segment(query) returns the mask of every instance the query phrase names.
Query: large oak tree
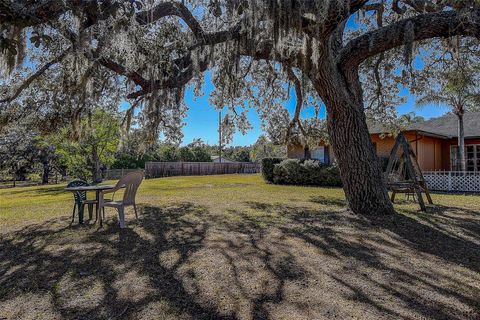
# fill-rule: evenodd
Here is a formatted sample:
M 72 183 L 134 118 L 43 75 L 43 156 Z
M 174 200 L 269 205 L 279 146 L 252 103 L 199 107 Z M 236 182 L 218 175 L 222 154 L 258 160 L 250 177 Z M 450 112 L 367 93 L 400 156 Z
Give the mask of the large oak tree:
M 186 84 L 201 82 L 202 73 L 209 69 L 215 70 L 214 82 L 222 96 L 230 99 L 233 121 L 246 128 L 245 113 L 237 112 L 235 102 L 249 95 L 258 97 L 262 90 L 249 90 L 249 79 L 281 70 L 291 82 L 300 79 L 305 92 L 322 100 L 327 109 L 329 138 L 339 165 L 347 199 L 352 210 L 361 214 L 384 214 L 393 212 L 366 125 L 364 98 L 359 73 L 362 63 L 376 59 L 376 69 L 390 50 L 403 46 L 406 60 L 411 59 L 413 43 L 441 37 L 466 36 L 478 37 L 480 33 L 480 8 L 476 0 L 208 0 L 172 1 L 66 0 L 1 0 L 0 5 L 0 21 L 4 79 L 9 75 L 14 81 L 9 82 L 2 99 L 3 105 L 22 98 L 22 91 L 58 65 L 62 65 L 70 84 L 73 75 L 80 76 L 76 80 L 85 91 L 94 90 L 88 85 L 89 73 L 99 65 L 126 84 L 133 107 L 142 106 L 142 122 L 153 131 L 177 133 L 185 110 L 182 99 Z M 38 46 L 35 72 L 19 71 L 25 46 L 25 34 Z M 347 28 L 347 21 L 356 14 L 361 15 L 359 28 Z M 257 100 L 260 107 L 276 111 L 275 99 L 266 105 L 260 104 L 267 96 Z M 134 113 L 130 110 L 127 118 Z

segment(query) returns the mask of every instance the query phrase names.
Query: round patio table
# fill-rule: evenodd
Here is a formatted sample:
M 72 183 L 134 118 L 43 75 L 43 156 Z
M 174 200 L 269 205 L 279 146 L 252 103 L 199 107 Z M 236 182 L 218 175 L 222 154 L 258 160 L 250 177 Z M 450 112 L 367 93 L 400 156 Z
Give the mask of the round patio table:
M 103 191 L 112 189 L 115 187 L 111 185 L 93 185 L 91 186 L 84 186 L 65 188 L 66 191 L 75 192 L 82 192 L 95 191 L 96 195 L 96 213 L 100 220 L 100 226 L 102 226 L 102 218 L 100 214 L 100 202 L 103 202 Z M 83 209 L 79 209 L 79 224 L 83 224 Z M 92 218 L 91 216 L 90 219 Z

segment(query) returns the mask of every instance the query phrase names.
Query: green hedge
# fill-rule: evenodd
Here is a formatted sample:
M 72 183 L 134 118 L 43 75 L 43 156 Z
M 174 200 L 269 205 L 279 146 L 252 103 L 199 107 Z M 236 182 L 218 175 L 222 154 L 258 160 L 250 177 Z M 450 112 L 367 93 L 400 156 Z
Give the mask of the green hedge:
M 330 186 L 335 187 L 342 186 L 342 184 L 338 167 L 324 164 L 316 160 L 309 160 L 287 159 L 280 163 L 274 164 L 273 175 L 273 182 L 276 184 L 310 185 L 321 186 Z
M 281 163 L 284 159 L 280 158 L 263 158 L 262 161 L 262 174 L 264 179 L 268 182 L 273 183 L 274 181 L 274 175 L 273 173 L 275 164 L 277 164 Z

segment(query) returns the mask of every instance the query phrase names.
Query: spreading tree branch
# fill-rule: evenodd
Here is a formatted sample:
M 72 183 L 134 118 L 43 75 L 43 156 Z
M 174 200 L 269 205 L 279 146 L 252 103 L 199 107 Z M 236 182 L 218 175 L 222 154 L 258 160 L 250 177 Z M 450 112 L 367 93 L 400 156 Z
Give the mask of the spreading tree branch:
M 32 82 L 33 82 L 45 73 L 49 68 L 58 63 L 62 61 L 67 55 L 70 50 L 69 48 L 62 53 L 58 56 L 46 64 L 44 65 L 33 74 L 26 79 L 15 91 L 13 95 L 6 98 L 0 100 L 0 103 L 7 103 L 12 101 L 16 99 L 24 90 L 30 86 Z
M 418 41 L 434 38 L 446 38 L 459 35 L 480 37 L 480 11 L 476 10 L 468 13 L 453 11 L 446 11 L 422 14 L 411 18 L 401 20 L 392 24 L 367 33 L 352 40 L 340 51 L 337 61 L 338 64 L 347 68 L 356 68 L 364 61 L 369 58 L 403 45 L 409 40 Z M 406 39 L 408 34 L 413 34 L 413 39 Z
M 362 8 L 369 0 L 350 0 L 348 7 L 341 1 L 328 1 L 328 8 L 325 20 L 321 29 L 320 38 L 325 40 L 333 33 L 334 33 L 338 26 L 342 25 L 343 22 L 347 20 L 349 16 L 350 16 Z
M 256 43 L 254 39 L 241 39 L 239 42 L 239 54 L 242 56 L 247 56 L 257 60 L 276 61 L 280 63 L 288 63 L 288 66 L 295 67 L 304 62 L 304 56 L 301 50 L 291 51 L 293 52 L 290 57 L 285 57 L 276 53 L 272 42 L 265 42 L 261 44 Z M 127 96 L 129 99 L 133 99 L 160 89 L 171 89 L 181 87 L 187 84 L 194 76 L 194 69 L 192 60 L 190 55 L 176 61 L 177 63 L 179 72 L 172 76 L 168 76 L 163 79 L 151 80 L 147 81 L 144 86 L 138 82 L 142 89 Z M 197 61 L 198 69 L 197 71 L 202 72 L 206 71 L 210 63 L 209 57 L 205 55 L 201 60 Z
M 177 2 L 162 2 L 153 8 L 149 10 L 143 11 L 137 14 L 136 17 L 137 22 L 142 25 L 145 25 L 156 22 L 162 18 L 169 16 L 176 16 L 182 19 L 188 26 L 196 37 L 201 37 L 204 33 L 203 29 L 200 24 L 187 7 L 183 3 Z
M 300 80 L 295 74 L 293 70 L 287 63 L 283 63 L 283 67 L 286 72 L 288 80 L 294 84 L 296 99 L 296 105 L 294 115 L 288 126 L 287 132 L 285 140 L 288 142 L 291 136 L 293 128 L 294 128 L 295 124 L 298 124 L 300 130 L 305 139 L 307 138 L 306 132 L 305 132 L 300 120 L 300 114 L 303 104 L 303 94 L 302 85 Z

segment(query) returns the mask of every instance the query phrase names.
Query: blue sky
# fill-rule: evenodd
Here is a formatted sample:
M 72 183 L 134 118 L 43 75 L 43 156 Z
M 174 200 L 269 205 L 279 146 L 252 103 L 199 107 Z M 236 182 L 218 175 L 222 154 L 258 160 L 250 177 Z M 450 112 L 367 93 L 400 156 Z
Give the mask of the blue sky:
M 209 105 L 209 94 L 213 89 L 213 85 L 210 80 L 210 73 L 207 73 L 205 79 L 204 96 L 194 98 L 193 89 L 187 89 L 185 96 L 185 101 L 189 109 L 187 118 L 185 120 L 185 126 L 183 130 L 184 136 L 183 144 L 187 144 L 196 138 L 200 138 L 205 142 L 211 144 L 216 144 L 218 140 L 218 111 L 214 107 Z M 436 106 L 432 106 L 424 107 L 420 109 L 415 107 L 415 97 L 410 95 L 409 91 L 405 89 L 400 94 L 408 97 L 408 101 L 397 109 L 400 114 L 405 114 L 413 111 L 417 114 L 426 118 L 436 117 L 441 115 L 448 111 L 448 108 L 440 108 Z M 253 144 L 262 133 L 259 119 L 255 110 L 250 110 L 248 117 L 253 127 L 245 136 L 240 133 L 235 135 L 231 145 L 236 146 L 240 146 Z M 285 107 L 293 114 L 295 107 L 295 94 L 291 92 L 290 99 Z M 311 110 L 305 110 L 301 116 L 310 115 Z M 325 109 L 320 112 L 321 117 L 325 117 Z
M 182 144 L 187 144 L 191 142 L 195 139 L 201 138 L 207 144 L 218 144 L 218 110 L 209 104 L 209 96 L 214 87 L 211 81 L 211 73 L 207 72 L 205 76 L 205 84 L 203 88 L 203 95 L 198 97 L 194 97 L 193 88 L 186 89 L 185 98 L 185 102 L 188 107 L 188 111 L 187 116 L 184 121 L 185 125 L 183 129 L 184 137 Z M 427 119 L 440 116 L 448 111 L 448 107 L 429 106 L 421 108 L 415 108 L 415 96 L 411 95 L 407 89 L 403 89 L 400 94 L 407 97 L 407 102 L 396 109 L 400 115 L 413 112 Z M 253 129 L 249 130 L 245 136 L 240 133 L 235 134 L 233 140 L 229 145 L 234 146 L 243 146 L 253 144 L 263 132 L 261 128 L 260 120 L 255 110 L 250 110 L 248 116 Z M 295 107 L 295 95 L 292 87 L 290 95 L 290 99 L 285 106 L 293 114 Z M 313 109 L 307 109 L 302 112 L 302 117 L 309 117 L 313 116 Z M 320 110 L 320 117 L 325 119 L 325 109 Z M 122 104 L 122 109 L 126 109 L 126 105 Z
M 183 143 L 187 144 L 196 138 L 200 138 L 207 144 L 218 144 L 218 125 L 219 111 L 209 104 L 209 96 L 214 87 L 211 81 L 211 73 L 207 72 L 205 76 L 205 83 L 203 87 L 203 95 L 199 97 L 195 97 L 192 88 L 188 89 L 185 94 L 185 102 L 188 107 L 188 114 L 185 120 L 185 127 L 183 128 L 184 138 Z M 256 112 L 253 110 L 249 112 L 248 118 L 254 128 L 245 135 L 239 133 L 235 134 L 232 145 L 249 145 L 255 142 L 262 133 L 258 116 Z
M 185 102 L 189 108 L 188 115 L 185 121 L 185 126 L 183 130 L 184 136 L 183 144 L 187 144 L 196 138 L 200 138 L 205 142 L 209 144 L 218 144 L 218 110 L 209 104 L 209 96 L 214 87 L 211 81 L 211 73 L 207 72 L 205 76 L 205 84 L 203 90 L 204 95 L 199 97 L 194 97 L 193 89 L 187 89 L 185 96 Z M 248 117 L 253 128 L 244 135 L 238 132 L 234 136 L 233 141 L 228 145 L 237 146 L 241 146 L 250 145 L 254 143 L 262 133 L 260 121 L 257 113 L 254 109 L 249 111 Z M 295 108 L 295 95 L 292 87 L 289 100 L 286 105 L 287 109 L 292 113 Z M 302 111 L 302 117 L 309 117 L 313 116 L 313 109 Z M 321 110 L 320 116 L 325 118 L 325 110 Z

